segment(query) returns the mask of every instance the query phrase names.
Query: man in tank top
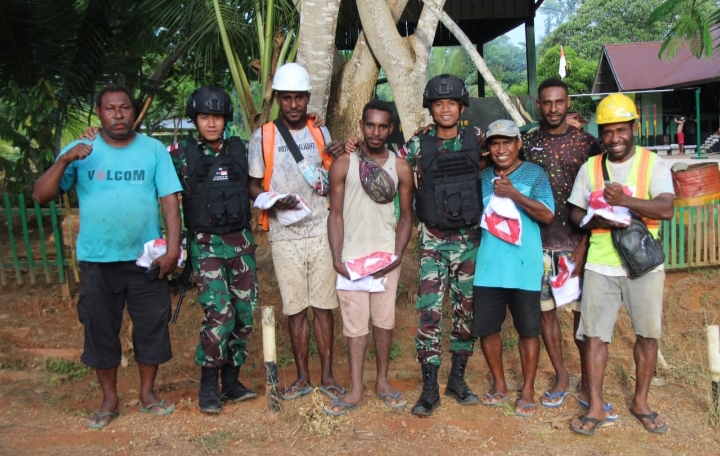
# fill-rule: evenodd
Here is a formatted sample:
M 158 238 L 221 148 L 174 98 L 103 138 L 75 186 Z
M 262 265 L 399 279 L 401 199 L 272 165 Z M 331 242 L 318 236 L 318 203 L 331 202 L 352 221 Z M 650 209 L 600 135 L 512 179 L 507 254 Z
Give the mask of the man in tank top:
M 402 257 L 410 237 L 412 226 L 412 203 L 414 187 L 411 168 L 405 160 L 400 160 L 384 146 L 393 129 L 390 104 L 372 99 L 364 108 L 360 127 L 363 133 L 362 145 L 353 153 L 342 155 L 335 160 L 330 168 L 330 213 L 328 217 L 328 235 L 335 269 L 338 274 L 338 295 L 343 323 L 343 332 L 347 339 L 352 388 L 348 393 L 337 398 L 324 409 L 326 414 L 334 416 L 343 415 L 360 405 L 364 399 L 363 370 L 369 335 L 368 320 L 372 317 L 373 333 L 377 355 L 377 369 L 376 394 L 389 408 L 398 409 L 408 405 L 404 397 L 389 385 L 387 376 L 395 322 L 395 301 Z M 343 280 L 351 278 L 345 262 L 365 257 L 371 254 L 386 257 L 389 264 L 373 274 L 374 287 L 357 287 L 357 281 Z M 399 195 L 400 217 L 396 220 L 393 200 Z

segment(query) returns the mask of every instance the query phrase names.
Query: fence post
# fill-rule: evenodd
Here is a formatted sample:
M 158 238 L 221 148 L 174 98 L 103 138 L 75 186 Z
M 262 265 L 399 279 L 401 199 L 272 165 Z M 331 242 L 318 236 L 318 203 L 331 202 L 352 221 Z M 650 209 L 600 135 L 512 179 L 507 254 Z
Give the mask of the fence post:
M 36 279 L 34 267 L 34 259 L 28 229 L 26 207 L 24 195 L 21 192 L 18 196 L 18 207 L 21 223 L 21 227 L 23 234 L 23 239 L 25 243 L 25 247 L 27 258 L 27 265 L 31 284 L 36 284 Z
M 12 226 L 12 214 L 9 195 L 6 193 L 4 196 L 5 210 L 7 218 L 8 236 L 8 240 L 9 244 L 14 267 L 16 273 L 18 284 L 22 286 L 23 281 L 19 264 L 19 260 L 16 247 L 15 242 Z

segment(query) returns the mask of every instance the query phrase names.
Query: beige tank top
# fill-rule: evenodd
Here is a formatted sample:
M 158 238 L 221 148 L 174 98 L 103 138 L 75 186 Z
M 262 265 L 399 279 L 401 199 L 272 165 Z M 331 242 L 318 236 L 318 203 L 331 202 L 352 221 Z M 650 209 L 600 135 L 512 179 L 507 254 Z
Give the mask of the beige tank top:
M 344 228 L 344 239 L 342 255 L 342 260 L 345 261 L 365 256 L 378 251 L 394 253 L 395 249 L 395 237 L 397 222 L 395 215 L 395 205 L 391 202 L 387 204 L 378 204 L 369 197 L 363 189 L 360 181 L 359 170 L 359 159 L 355 153 L 351 153 L 349 167 L 345 182 L 345 190 L 343 210 Z M 396 165 L 397 156 L 389 150 L 388 158 L 383 166 L 384 170 L 388 172 L 397 188 L 398 180 Z

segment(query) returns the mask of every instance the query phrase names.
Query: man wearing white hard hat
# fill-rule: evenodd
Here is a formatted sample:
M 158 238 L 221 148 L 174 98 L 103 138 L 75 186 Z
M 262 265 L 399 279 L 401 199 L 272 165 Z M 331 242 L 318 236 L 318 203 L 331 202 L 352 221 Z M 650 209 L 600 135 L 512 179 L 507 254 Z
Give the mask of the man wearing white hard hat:
M 283 400 L 294 400 L 312 391 L 308 366 L 310 327 L 307 308 L 313 308 L 313 328 L 321 363 L 321 391 L 333 397 L 346 393 L 333 378 L 331 367 L 333 350 L 334 317 L 332 311 L 338 304 L 335 288 L 335 273 L 327 235 L 328 199 L 329 183 L 327 170 L 332 162 L 332 153 L 343 153 L 342 143 L 331 141 L 328 130 L 308 121 L 307 110 L 311 87 L 310 78 L 305 68 L 295 63 L 288 63 L 277 69 L 272 84 L 280 110 L 280 117 L 254 131 L 249 143 L 250 195 L 254 199 L 264 192 L 286 195 L 277 200 L 271 208 L 262 212 L 259 222 L 262 228 L 269 231 L 274 266 L 283 303 L 283 313 L 288 316 L 288 326 L 298 378 L 281 393 Z M 301 208 L 311 213 L 291 224 L 287 224 L 284 217 L 278 218 L 278 214 L 284 215 Z

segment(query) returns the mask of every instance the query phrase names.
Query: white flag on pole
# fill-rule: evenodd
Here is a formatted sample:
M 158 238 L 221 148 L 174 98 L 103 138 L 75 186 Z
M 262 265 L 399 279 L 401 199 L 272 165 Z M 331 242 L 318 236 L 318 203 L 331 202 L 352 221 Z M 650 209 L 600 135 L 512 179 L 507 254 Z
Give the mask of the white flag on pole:
M 563 47 L 561 44 L 560 51 L 559 72 L 559 74 L 562 80 L 567 75 L 566 70 L 566 60 Z

